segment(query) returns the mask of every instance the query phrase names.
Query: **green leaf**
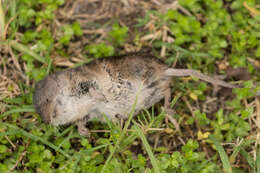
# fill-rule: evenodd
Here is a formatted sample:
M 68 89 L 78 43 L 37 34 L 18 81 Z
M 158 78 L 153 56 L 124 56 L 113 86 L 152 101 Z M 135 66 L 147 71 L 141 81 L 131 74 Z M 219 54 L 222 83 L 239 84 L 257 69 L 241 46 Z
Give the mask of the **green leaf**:
M 221 125 L 225 122 L 224 121 L 223 109 L 220 109 L 216 114 L 218 124 Z
M 255 54 L 257 58 L 258 57 L 259 59 L 260 55 L 260 46 L 258 46 Z
M 5 145 L 0 145 L 0 153 L 6 153 L 8 149 Z
M 81 29 L 80 23 L 79 22 L 75 22 L 72 24 L 72 28 L 76 36 L 82 36 L 83 35 L 83 31 Z
M 108 37 L 110 41 L 111 41 L 117 46 L 122 46 L 125 42 L 126 39 L 128 35 L 128 28 L 126 27 L 121 27 L 116 23 L 115 23 L 112 28 L 112 30 L 108 33 Z
M 106 45 L 103 43 L 99 43 L 101 44 L 94 44 L 86 46 L 85 49 L 87 51 L 95 57 L 97 58 L 101 57 L 110 56 L 114 54 L 114 48 L 111 46 Z

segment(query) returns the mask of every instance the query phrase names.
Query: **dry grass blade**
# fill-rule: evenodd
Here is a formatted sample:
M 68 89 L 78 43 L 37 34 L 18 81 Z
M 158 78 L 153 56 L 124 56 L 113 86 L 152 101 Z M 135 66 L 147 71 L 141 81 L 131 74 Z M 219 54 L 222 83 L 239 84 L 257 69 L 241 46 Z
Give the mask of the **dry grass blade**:
M 11 79 L 6 76 L 8 75 L 4 75 L 0 74 L 0 100 L 1 100 L 8 97 L 11 98 L 12 98 L 19 95 L 20 94 L 20 90 L 16 82 Z M 11 88 L 12 88 L 12 90 L 8 89 Z
M 246 9 L 250 12 L 251 16 L 256 17 L 254 16 L 260 15 L 260 11 L 259 11 L 255 8 L 251 7 L 250 8 L 245 0 L 243 4 Z

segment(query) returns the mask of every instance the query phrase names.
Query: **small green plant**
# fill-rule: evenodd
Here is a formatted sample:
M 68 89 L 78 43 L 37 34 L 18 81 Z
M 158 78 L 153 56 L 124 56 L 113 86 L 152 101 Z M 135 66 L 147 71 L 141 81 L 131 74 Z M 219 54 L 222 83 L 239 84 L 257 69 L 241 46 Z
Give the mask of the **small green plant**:
M 171 154 L 160 154 L 158 157 L 159 164 L 160 166 L 160 170 L 164 172 L 181 172 L 185 173 L 200 172 L 221 172 L 221 169 L 214 163 L 210 161 L 206 161 L 205 158 L 205 154 L 201 152 L 197 152 L 196 149 L 198 149 L 198 143 L 195 141 L 189 140 L 186 144 L 182 146 L 181 153 L 180 151 L 176 151 Z
M 122 46 L 125 42 L 128 35 L 128 28 L 126 27 L 121 27 L 116 23 L 115 23 L 112 28 L 110 32 L 108 33 L 108 37 L 109 41 L 110 41 L 116 46 Z
M 110 56 L 114 55 L 114 47 L 103 44 L 105 43 L 101 43 L 99 44 L 87 45 L 85 48 L 86 51 L 90 53 L 90 54 L 96 58 L 108 56 Z
M 143 26 L 150 21 L 150 16 L 156 16 L 158 20 L 155 21 L 155 31 L 161 30 L 166 25 L 169 29 L 168 35 L 172 37 L 174 40 L 171 47 L 168 42 L 163 42 L 161 37 L 153 39 L 153 43 L 157 47 L 167 46 L 170 55 L 175 54 L 176 50 L 182 54 L 176 54 L 175 58 L 180 58 L 183 56 L 183 52 L 177 47 L 179 46 L 183 47 L 192 52 L 187 60 L 192 63 L 193 68 L 209 66 L 208 70 L 213 71 L 215 68 L 211 65 L 218 59 L 224 58 L 224 55 L 228 54 L 228 60 L 232 66 L 239 67 L 247 67 L 249 71 L 253 71 L 251 64 L 246 63 L 246 57 L 259 57 L 259 43 L 258 34 L 250 34 L 253 33 L 257 33 L 259 29 L 255 27 L 259 21 L 259 17 L 251 18 L 249 13 L 243 6 L 244 1 L 240 0 L 230 2 L 226 2 L 234 12 L 231 16 L 227 9 L 223 8 L 224 4 L 222 0 L 216 2 L 212 0 L 206 1 L 200 1 L 194 0 L 190 1 L 182 0 L 179 3 L 194 13 L 198 13 L 203 16 L 201 19 L 197 18 L 193 15 L 187 15 L 175 10 L 169 10 L 163 14 L 153 11 L 148 12 L 146 16 L 143 20 L 139 20 L 139 26 Z M 206 58 L 198 57 L 194 57 L 195 53 L 207 52 Z M 247 0 L 247 3 L 254 6 L 256 2 Z M 231 52 L 226 53 L 228 47 Z M 250 28 L 250 32 L 246 31 Z M 205 21 L 200 21 L 205 19 Z
M 64 0 L 47 0 L 49 1 L 41 0 L 37 1 L 25 0 L 21 0 L 20 2 L 19 0 L 17 5 L 18 9 L 17 11 L 19 14 L 18 21 L 17 21 L 19 25 L 27 28 L 31 27 L 33 24 L 38 25 L 44 21 L 46 20 L 48 21 L 52 20 L 55 16 L 54 17 L 54 12 L 60 5 L 64 4 Z M 17 1 L 15 0 L 11 0 L 16 3 Z M 38 10 L 39 8 L 43 10 Z
M 83 35 L 83 31 L 81 29 L 79 22 L 75 22 L 71 25 L 66 25 L 62 26 L 63 35 L 60 37 L 59 41 L 60 45 L 68 45 L 75 34 L 75 36 L 81 36 Z

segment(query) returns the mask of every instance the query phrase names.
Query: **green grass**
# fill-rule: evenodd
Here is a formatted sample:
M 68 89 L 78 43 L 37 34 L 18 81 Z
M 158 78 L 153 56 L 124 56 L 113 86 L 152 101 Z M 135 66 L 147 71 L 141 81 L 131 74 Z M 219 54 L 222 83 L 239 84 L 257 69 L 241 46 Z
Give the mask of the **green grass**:
M 134 130 L 136 130 L 136 132 L 138 135 L 138 136 L 141 140 L 145 149 L 148 154 L 149 158 L 151 161 L 154 171 L 155 172 L 160 172 L 159 166 L 156 159 L 150 146 L 144 134 L 141 129 L 137 126 L 134 126 Z
M 119 145 L 122 141 L 126 134 L 126 132 L 134 115 L 135 109 L 138 99 L 138 95 L 137 95 L 133 106 L 128 119 L 126 122 L 126 123 L 123 129 L 120 133 L 120 135 L 115 144 L 115 145 L 109 155 L 106 161 L 104 166 L 101 171 L 101 173 L 104 173 L 107 167 L 107 166 L 111 160 L 114 154 L 119 147 Z
M 22 44 L 14 42 L 10 42 L 9 44 L 16 50 L 21 52 L 22 53 L 27 54 L 31 56 L 36 60 L 44 64 L 47 63 L 45 58 L 40 56 L 39 55 L 35 53 L 26 46 Z
M 224 172 L 228 173 L 232 173 L 232 169 L 227 155 L 224 149 L 219 142 L 214 136 L 211 136 L 210 138 L 213 142 L 220 156 L 223 166 Z
M 146 173 L 159 172 L 205 173 L 212 172 L 260 172 L 260 158 L 257 120 L 257 98 L 255 94 L 259 88 L 250 89 L 259 86 L 260 28 L 260 16 L 257 11 L 260 2 L 253 0 L 217 0 L 178 0 L 180 6 L 184 7 L 177 10 L 170 9 L 163 12 L 148 9 L 144 17 L 139 17 L 134 25 L 133 21 L 110 18 L 105 21 L 92 21 L 83 25 L 77 21 L 68 21 L 56 11 L 63 8 L 67 2 L 62 0 L 1 0 L 0 5 L 0 44 L 1 48 L 0 69 L 6 80 L 0 81 L 0 111 L 0 172 L 104 172 L 142 172 Z M 190 78 L 179 78 L 173 79 L 172 101 L 170 106 L 176 111 L 172 116 L 180 128 L 179 132 L 170 120 L 167 124 L 161 102 L 134 117 L 134 104 L 132 112 L 122 128 L 119 123 L 112 123 L 108 119 L 106 123 L 92 122 L 87 123 L 93 132 L 91 138 L 85 138 L 79 135 L 74 125 L 55 127 L 43 123 L 39 115 L 35 113 L 32 101 L 35 83 L 50 73 L 80 65 L 100 57 L 124 53 L 132 49 L 147 49 L 170 65 L 175 65 L 181 68 L 191 68 L 199 70 L 207 74 L 224 74 L 227 68 L 243 67 L 250 73 L 251 77 L 250 81 L 242 82 L 245 88 L 233 89 L 231 97 L 224 91 L 214 96 L 212 86 Z M 93 34 L 84 34 L 84 28 L 92 29 Z M 105 33 L 95 33 L 96 29 Z M 16 61 L 21 70 L 17 69 Z

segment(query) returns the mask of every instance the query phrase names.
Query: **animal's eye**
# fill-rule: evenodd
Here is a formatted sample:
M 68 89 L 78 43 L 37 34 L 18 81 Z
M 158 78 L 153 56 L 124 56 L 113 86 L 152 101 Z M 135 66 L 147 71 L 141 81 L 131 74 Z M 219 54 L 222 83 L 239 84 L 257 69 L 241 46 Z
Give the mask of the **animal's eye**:
M 120 114 L 117 114 L 114 116 L 118 119 L 120 119 L 121 115 L 120 117 Z
M 56 108 L 53 113 L 52 117 L 55 118 L 57 117 L 57 113 Z
M 49 102 L 49 99 L 46 99 L 46 102 Z

